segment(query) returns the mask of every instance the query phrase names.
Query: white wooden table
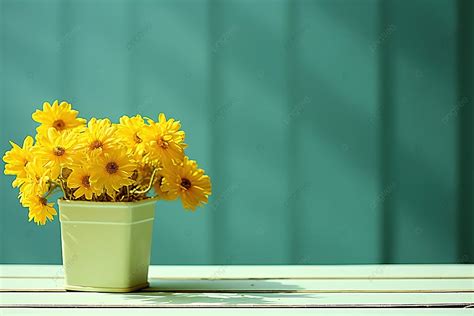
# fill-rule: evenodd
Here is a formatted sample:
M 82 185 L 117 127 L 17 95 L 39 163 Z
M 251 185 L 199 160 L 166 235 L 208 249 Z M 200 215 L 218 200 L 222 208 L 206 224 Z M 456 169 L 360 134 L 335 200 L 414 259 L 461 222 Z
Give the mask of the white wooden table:
M 382 312 L 392 315 L 474 315 L 474 265 L 379 265 L 341 266 L 151 266 L 149 275 L 150 287 L 139 292 L 122 294 L 112 293 L 66 292 L 63 288 L 63 272 L 61 266 L 45 265 L 0 265 L 0 315 L 157 315 L 161 314 L 182 315 L 192 312 L 196 315 L 249 314 L 273 315 L 277 312 L 296 314 L 309 314 L 348 315 L 377 315 Z

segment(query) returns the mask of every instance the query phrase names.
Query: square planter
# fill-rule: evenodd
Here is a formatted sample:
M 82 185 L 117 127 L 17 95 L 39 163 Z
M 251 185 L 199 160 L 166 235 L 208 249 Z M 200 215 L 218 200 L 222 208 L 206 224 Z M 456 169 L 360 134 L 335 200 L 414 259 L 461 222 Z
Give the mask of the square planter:
M 137 202 L 99 202 L 58 200 L 61 226 L 63 264 L 65 273 L 65 290 L 107 292 L 128 292 L 148 287 L 148 270 L 150 258 L 154 213 L 156 200 L 151 199 Z

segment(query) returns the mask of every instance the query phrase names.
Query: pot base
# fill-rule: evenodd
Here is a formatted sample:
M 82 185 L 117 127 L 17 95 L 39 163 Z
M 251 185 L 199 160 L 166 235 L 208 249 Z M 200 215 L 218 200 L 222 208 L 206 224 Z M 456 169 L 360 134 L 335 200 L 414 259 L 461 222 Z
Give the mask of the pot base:
M 116 288 L 98 287 L 78 286 L 70 285 L 66 285 L 65 288 L 68 291 L 77 291 L 98 292 L 103 292 L 120 293 L 131 292 L 139 290 L 145 288 L 149 287 L 149 283 L 147 281 L 147 283 L 131 287 L 125 288 Z

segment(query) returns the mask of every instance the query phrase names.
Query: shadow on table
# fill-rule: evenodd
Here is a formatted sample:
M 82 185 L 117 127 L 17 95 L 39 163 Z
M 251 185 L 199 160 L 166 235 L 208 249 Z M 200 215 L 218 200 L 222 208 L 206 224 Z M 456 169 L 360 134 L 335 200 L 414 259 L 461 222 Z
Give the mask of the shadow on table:
M 121 294 L 124 299 L 130 301 L 134 301 L 132 305 L 138 305 L 153 306 L 157 305 L 166 306 L 181 305 L 204 306 L 235 306 L 276 305 L 291 304 L 302 304 L 304 299 L 305 303 L 310 299 L 320 299 L 319 295 L 299 292 L 303 288 L 295 284 L 266 280 L 166 280 L 153 280 L 151 287 L 139 292 L 125 294 Z

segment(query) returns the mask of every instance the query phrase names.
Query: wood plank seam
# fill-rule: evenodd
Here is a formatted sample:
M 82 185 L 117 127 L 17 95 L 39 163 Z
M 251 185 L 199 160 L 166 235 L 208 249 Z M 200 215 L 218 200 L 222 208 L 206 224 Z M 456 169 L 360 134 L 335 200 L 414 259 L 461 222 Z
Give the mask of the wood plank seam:
M 183 278 L 175 277 L 170 278 L 164 277 L 155 278 L 153 277 L 149 278 L 149 280 L 164 280 L 168 281 L 173 280 L 206 281 L 222 280 L 224 281 L 247 280 L 251 281 L 254 280 L 258 281 L 273 280 L 439 280 L 474 279 L 471 277 L 465 276 L 467 277 L 294 277 L 288 278 L 282 277 L 260 278 L 203 278 L 189 277 L 191 278 L 181 277 Z M 63 276 L 18 276 L 1 276 L 0 279 L 55 279 L 64 279 Z
M 437 293 L 441 294 L 446 293 L 474 293 L 474 290 L 283 290 L 248 290 L 244 289 L 234 290 L 217 290 L 213 289 L 191 290 L 185 290 L 181 289 L 177 290 L 171 289 L 166 289 L 146 288 L 139 291 L 133 292 L 134 293 L 148 292 L 149 293 L 428 293 L 433 294 Z M 64 289 L 0 289 L 0 293 L 22 293 L 37 292 L 54 293 L 61 292 L 76 293 L 73 291 L 68 291 Z
M 58 304 L 29 304 L 31 305 L 16 304 L 2 305 L 1 308 L 9 309 L 10 308 L 93 308 L 108 308 L 112 309 L 117 308 L 127 308 L 140 309 L 144 308 L 167 309 L 176 309 L 209 308 L 304 308 L 324 308 L 328 309 L 335 308 L 424 308 L 472 308 L 474 305 L 459 303 L 433 303 L 431 304 L 308 304 L 294 305 L 274 304 L 270 305 L 250 304 L 237 304 L 219 305 L 219 306 L 203 304 L 183 305 L 177 304 L 155 305 L 137 305 L 115 304 L 108 305 L 92 304 L 76 304 L 72 305 Z

